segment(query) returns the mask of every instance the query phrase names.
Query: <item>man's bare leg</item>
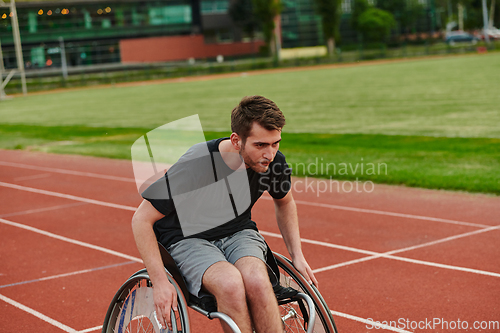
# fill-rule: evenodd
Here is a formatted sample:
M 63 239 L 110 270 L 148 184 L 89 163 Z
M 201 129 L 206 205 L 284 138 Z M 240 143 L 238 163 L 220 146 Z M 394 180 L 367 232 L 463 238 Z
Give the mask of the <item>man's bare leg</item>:
M 241 274 L 235 266 L 227 262 L 217 262 L 208 268 L 204 274 L 202 282 L 203 286 L 207 291 L 215 296 L 217 300 L 218 311 L 227 315 L 233 319 L 240 329 L 242 333 L 252 333 L 252 327 L 245 292 L 245 288 Z M 221 321 L 224 332 L 228 333 L 233 331 L 225 324 Z
M 240 271 L 243 281 L 250 310 L 252 320 L 256 332 L 263 332 L 267 333 L 276 332 L 283 332 L 283 327 L 276 298 L 272 288 L 265 263 L 261 260 L 251 256 L 240 258 L 235 264 L 236 268 Z

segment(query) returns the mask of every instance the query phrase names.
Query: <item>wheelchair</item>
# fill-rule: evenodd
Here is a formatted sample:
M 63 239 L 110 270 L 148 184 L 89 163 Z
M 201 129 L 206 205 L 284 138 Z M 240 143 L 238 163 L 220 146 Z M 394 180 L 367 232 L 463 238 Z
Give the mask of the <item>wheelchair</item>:
M 103 324 L 102 333 L 162 333 L 179 332 L 187 333 L 191 332 L 188 311 L 188 307 L 211 319 L 217 318 L 225 322 L 236 333 L 240 332 L 239 328 L 230 317 L 217 311 L 216 301 L 214 297 L 210 295 L 199 298 L 189 293 L 183 278 L 173 259 L 164 247 L 158 242 L 163 262 L 169 279 L 177 291 L 178 307 L 178 312 L 171 311 L 172 331 L 167 328 L 162 328 L 157 319 L 153 299 L 153 287 L 145 268 L 132 275 L 118 290 L 110 304 Z M 294 267 L 291 261 L 282 255 L 272 252 L 268 247 L 267 265 L 270 278 L 280 309 L 284 332 L 293 332 L 338 333 L 337 329 L 331 313 L 325 301 L 314 285 L 310 285 Z

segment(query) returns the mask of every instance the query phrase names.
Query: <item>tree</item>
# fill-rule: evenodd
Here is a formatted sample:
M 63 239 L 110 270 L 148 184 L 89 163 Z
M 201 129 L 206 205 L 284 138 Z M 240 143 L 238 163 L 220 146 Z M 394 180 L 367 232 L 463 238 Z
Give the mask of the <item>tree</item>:
M 372 7 L 371 6 L 368 2 L 367 0 L 354 0 L 351 15 L 351 26 L 354 30 L 359 31 L 358 20 L 359 22 L 359 16 L 368 9 Z
M 408 0 L 405 5 L 400 20 L 401 27 L 406 33 L 415 32 L 417 20 L 425 15 L 425 7 L 417 0 Z
M 324 36 L 327 42 L 328 54 L 333 55 L 335 47 L 335 40 L 339 38 L 340 16 L 341 13 L 340 8 L 340 0 L 315 0 L 317 14 L 318 13 L 321 17 L 323 32 Z
M 263 33 L 266 44 L 274 57 L 276 53 L 274 39 L 275 19 L 281 11 L 281 6 L 279 0 L 252 0 L 253 11 Z
M 458 23 L 458 29 L 467 29 L 480 28 L 483 26 L 482 15 L 482 0 L 436 0 L 437 5 L 439 6 L 447 12 L 447 17 L 446 22 L 449 23 L 453 22 Z
M 417 0 L 384 0 L 377 2 L 377 8 L 387 11 L 393 14 L 394 18 L 398 25 L 398 30 L 401 34 L 404 30 L 407 34 L 415 29 L 415 25 L 418 19 L 424 15 L 425 15 L 425 7 Z
M 489 29 L 492 29 L 494 26 L 494 22 L 495 4 L 495 0 L 492 0 L 490 8 L 489 22 L 488 25 Z
M 365 40 L 381 42 L 385 41 L 390 34 L 392 28 L 396 26 L 396 22 L 393 15 L 389 12 L 378 8 L 370 8 L 360 15 L 358 23 L 360 29 L 362 33 Z
M 382 1 L 377 1 L 377 3 L 376 7 L 383 10 L 391 13 L 397 21 L 399 21 L 403 15 L 406 5 L 406 0 L 384 0 Z

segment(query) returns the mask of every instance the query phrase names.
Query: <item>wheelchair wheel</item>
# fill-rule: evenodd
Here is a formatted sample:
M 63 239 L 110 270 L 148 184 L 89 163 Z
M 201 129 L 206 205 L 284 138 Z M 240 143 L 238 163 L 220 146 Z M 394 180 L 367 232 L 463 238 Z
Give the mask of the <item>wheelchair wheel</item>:
M 102 329 L 102 333 L 165 333 L 170 331 L 160 328 L 159 322 L 156 318 L 156 312 L 154 307 L 152 283 L 149 278 L 147 271 L 144 269 L 137 272 L 128 279 L 117 292 L 108 309 Z M 180 288 L 173 278 L 169 274 L 168 278 L 177 290 L 178 308 L 177 314 L 172 311 L 172 324 L 173 332 L 189 332 L 189 320 L 187 310 L 187 304 Z
M 331 313 L 325 301 L 315 286 L 309 284 L 303 277 L 294 267 L 290 260 L 280 254 L 273 253 L 280 271 L 280 284 L 284 287 L 291 287 L 311 297 L 315 306 L 316 316 L 315 326 L 313 332 L 318 333 L 338 333 Z M 292 302 L 280 305 L 280 310 L 285 332 L 306 332 L 304 321 L 303 311 L 296 302 Z

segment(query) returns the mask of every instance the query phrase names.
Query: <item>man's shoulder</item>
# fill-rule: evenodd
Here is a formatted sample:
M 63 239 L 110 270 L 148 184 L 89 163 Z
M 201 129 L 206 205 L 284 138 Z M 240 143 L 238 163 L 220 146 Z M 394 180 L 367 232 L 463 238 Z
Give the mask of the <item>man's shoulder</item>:
M 275 156 L 273 161 L 272 161 L 268 170 L 276 175 L 280 175 L 283 173 L 287 173 L 291 171 L 290 167 L 286 161 L 285 155 L 280 151 L 278 150 Z
M 221 138 L 215 139 L 207 141 L 205 144 L 207 145 L 209 152 L 218 152 L 219 150 L 219 146 L 220 142 L 226 140 L 230 138 L 228 137 L 223 137 Z
M 220 142 L 229 138 L 220 138 L 198 143 L 192 146 L 179 158 L 178 163 L 183 164 L 194 161 L 198 161 L 205 158 L 210 156 L 210 153 L 217 152 L 219 151 L 219 146 Z
M 286 162 L 286 159 L 284 154 L 279 150 L 278 150 L 275 157 L 275 160 Z
M 286 158 L 284 154 L 279 150 L 278 150 L 273 161 L 273 163 L 278 164 L 284 167 L 288 167 L 286 160 Z

